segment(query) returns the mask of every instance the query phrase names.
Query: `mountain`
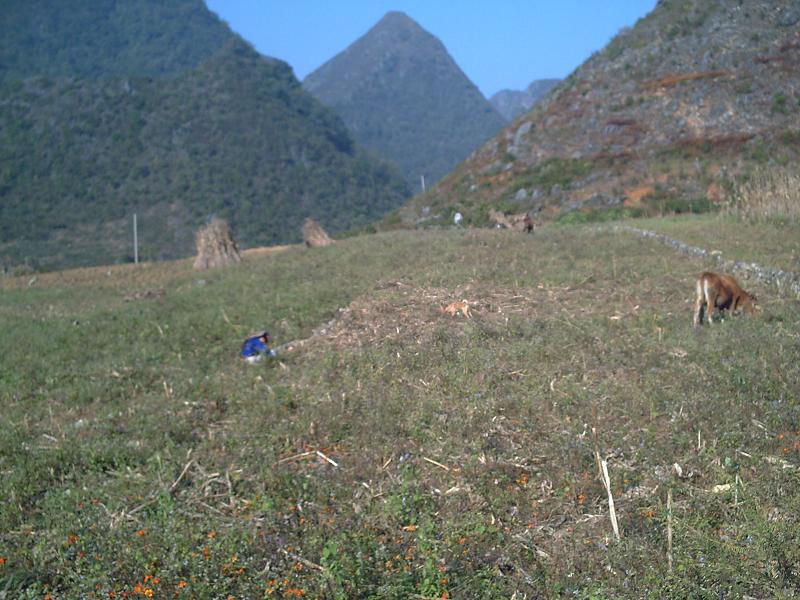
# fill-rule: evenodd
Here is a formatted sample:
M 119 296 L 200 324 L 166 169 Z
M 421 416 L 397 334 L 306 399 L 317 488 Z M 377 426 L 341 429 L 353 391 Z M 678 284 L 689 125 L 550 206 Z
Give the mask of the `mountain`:
M 463 213 L 466 222 L 486 223 L 488 207 L 517 212 L 542 211 L 543 215 L 625 206 L 629 212 L 695 210 L 729 198 L 734 181 L 764 164 L 795 164 L 800 154 L 800 7 L 795 0 L 663 0 L 632 28 L 622 31 L 601 51 L 591 57 L 530 111 L 488 142 L 425 196 L 415 199 L 395 215 L 408 224 L 435 217 L 448 219 L 456 209 Z
M 235 36 L 229 28 L 197 0 L 170 0 L 162 3 L 152 0 L 72 0 L 68 2 L 55 2 L 51 0 L 3 0 L 2 4 L 3 18 L 0 22 L 0 81 L 13 81 L 36 75 L 59 77 L 69 76 L 90 78 L 140 76 L 159 76 L 180 71 L 197 66 Z
M 131 218 L 138 214 L 140 255 L 145 260 L 185 256 L 194 252 L 194 231 L 212 215 L 228 219 L 242 247 L 299 241 L 301 223 L 310 215 L 333 233 L 368 224 L 408 198 L 407 187 L 394 167 L 365 153 L 356 143 L 340 118 L 301 87 L 288 64 L 261 56 L 224 26 L 199 0 L 141 1 L 117 4 L 124 13 L 131 7 L 148 7 L 162 17 L 166 6 L 176 9 L 166 23 L 197 11 L 184 30 L 169 31 L 177 55 L 156 60 L 149 55 L 169 52 L 159 44 L 148 46 L 165 35 L 156 22 L 140 15 L 131 30 L 141 32 L 138 46 L 129 35 L 124 45 L 141 48 L 141 55 L 131 51 L 130 75 L 121 77 L 119 64 L 107 70 L 101 61 L 91 67 L 78 60 L 79 69 L 61 77 L 37 72 L 34 63 L 6 63 L 0 95 L 0 263 L 15 264 L 25 261 L 42 268 L 127 261 L 132 255 Z M 195 23 L 215 23 L 223 30 L 194 39 Z M 87 20 L 93 15 L 94 0 L 72 3 Z M 66 29 L 61 42 L 52 41 L 53 47 L 70 48 Z M 184 48 L 192 48 L 195 54 L 181 55 Z
M 342 52 L 307 76 L 303 83 L 305 87 L 341 116 L 358 142 L 398 164 L 412 189 L 419 189 L 421 174 L 431 183 L 437 181 L 502 127 L 504 121 L 452 59 L 441 42 L 402 12 L 389 12 L 363 36 Z
M 512 90 L 505 89 L 498 92 L 492 96 L 489 100 L 495 109 L 508 121 L 512 121 L 517 117 L 529 111 L 534 104 L 538 101 L 549 91 L 559 83 L 561 79 L 542 79 L 533 81 L 524 91 Z

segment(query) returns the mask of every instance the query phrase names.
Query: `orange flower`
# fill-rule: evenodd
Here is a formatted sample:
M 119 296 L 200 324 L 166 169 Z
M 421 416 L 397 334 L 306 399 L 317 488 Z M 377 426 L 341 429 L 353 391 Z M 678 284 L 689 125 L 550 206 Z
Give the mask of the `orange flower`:
M 6 564 L 7 562 L 7 558 L 5 557 L 0 556 L 0 566 L 2 566 Z
M 77 542 L 79 538 L 76 534 L 72 533 L 68 535 L 67 540 L 68 544 L 73 544 Z
M 153 597 L 154 593 L 152 589 L 148 588 L 145 588 L 144 591 L 144 595 L 149 598 Z
M 111 600 L 112 599 L 116 598 L 116 592 L 112 590 L 108 592 L 108 596 Z
M 133 592 L 137 594 L 141 594 L 143 590 L 143 588 L 141 584 L 137 584 L 133 589 Z
M 206 545 L 203 549 L 203 555 L 205 560 L 208 561 L 210 558 L 210 552 L 207 546 Z
M 208 539 L 214 539 L 217 535 L 216 531 L 212 530 L 210 531 L 209 531 L 207 535 Z
M 449 599 L 449 594 L 447 591 L 443 591 L 440 597 L 440 598 L 445 599 Z
M 180 580 L 178 584 L 179 589 L 180 588 L 182 588 L 186 587 L 187 584 L 186 581 L 182 580 Z
M 578 503 L 579 505 L 583 505 L 585 501 L 585 497 L 583 494 L 579 494 L 577 497 Z
M 146 531 L 145 529 L 141 529 L 136 532 L 138 536 L 143 537 L 146 535 Z

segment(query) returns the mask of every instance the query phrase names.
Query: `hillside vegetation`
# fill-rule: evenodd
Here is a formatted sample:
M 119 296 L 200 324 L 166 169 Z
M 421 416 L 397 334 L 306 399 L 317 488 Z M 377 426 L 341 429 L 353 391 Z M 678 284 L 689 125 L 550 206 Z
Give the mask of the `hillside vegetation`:
M 485 223 L 489 207 L 515 212 L 529 211 L 548 219 L 564 212 L 604 210 L 657 213 L 665 206 L 684 213 L 730 200 L 737 179 L 746 178 L 759 168 L 795 164 L 800 156 L 800 46 L 796 34 L 800 11 L 793 0 L 661 0 L 653 11 L 633 26 L 620 32 L 606 47 L 592 56 L 531 110 L 482 147 L 426 196 L 417 198 L 398 215 L 408 224 L 448 217 L 458 209 L 468 222 Z
M 503 126 L 503 119 L 458 66 L 440 41 L 402 12 L 389 12 L 367 33 L 305 78 L 302 85 L 341 116 L 358 142 L 399 166 L 410 188 L 419 192 L 421 175 L 430 185 L 439 180 Z
M 707 266 L 652 241 L 584 226 L 550 226 L 530 235 L 481 230 L 389 233 L 352 238 L 326 248 L 246 255 L 242 265 L 196 277 L 187 261 L 116 267 L 1 279 L 0 398 L 5 412 L 0 439 L 0 589 L 20 598 L 124 597 L 447 598 L 791 597 L 800 584 L 800 344 L 800 302 L 749 282 L 741 283 L 760 297 L 764 312 L 752 318 L 736 317 L 693 333 L 690 323 L 695 274 Z M 236 356 L 246 332 L 266 326 L 278 342 L 309 338 L 309 342 L 269 363 L 245 369 Z M 607 493 L 598 476 L 596 454 L 606 461 L 622 539 L 612 535 Z M 741 227 L 735 222 L 708 218 L 693 221 L 694 232 Z M 441 307 L 461 298 L 471 302 L 472 318 L 446 315 Z M 780 236 L 798 239 L 797 226 L 782 225 Z M 755 249 L 772 232 L 749 239 Z
M 358 146 L 339 117 L 303 89 L 286 63 L 263 57 L 226 28 L 200 1 L 172 0 L 166 4 L 140 1 L 110 8 L 104 3 L 79 3 L 51 14 L 54 34 L 51 65 L 26 64 L 22 32 L 4 41 L 20 60 L 8 66 L 0 92 L 0 260 L 4 266 L 26 263 L 37 269 L 131 261 L 133 254 L 131 216 L 138 213 L 140 256 L 146 260 L 187 256 L 194 251 L 194 231 L 215 215 L 229 220 L 239 243 L 245 247 L 299 241 L 302 221 L 310 216 L 334 233 L 365 225 L 402 203 L 409 196 L 399 172 Z M 43 2 L 34 2 L 27 12 L 13 3 L 12 17 L 33 32 L 45 31 Z M 105 36 L 93 36 L 98 14 L 110 20 Z M 83 21 L 90 21 L 86 35 L 69 36 Z
M 45 0 L 5 0 L 2 4 L 3 18 L 0 22 L 0 82 L 17 81 L 33 76 L 100 78 L 143 76 L 157 77 L 194 68 L 235 37 L 228 27 L 196 0 L 72 0 L 68 3 Z

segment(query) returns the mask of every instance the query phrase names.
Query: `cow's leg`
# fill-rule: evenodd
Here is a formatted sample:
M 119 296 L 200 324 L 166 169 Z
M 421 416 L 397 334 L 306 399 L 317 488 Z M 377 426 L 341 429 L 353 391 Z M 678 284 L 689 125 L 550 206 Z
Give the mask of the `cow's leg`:
M 708 281 L 704 281 L 704 294 L 706 302 L 706 318 L 709 324 L 713 324 L 713 316 L 717 298 L 717 290 L 710 286 Z
M 694 327 L 702 326 L 703 316 L 703 307 L 704 297 L 702 285 L 702 281 L 698 280 L 696 284 L 696 298 L 694 310 L 694 314 L 693 323 Z

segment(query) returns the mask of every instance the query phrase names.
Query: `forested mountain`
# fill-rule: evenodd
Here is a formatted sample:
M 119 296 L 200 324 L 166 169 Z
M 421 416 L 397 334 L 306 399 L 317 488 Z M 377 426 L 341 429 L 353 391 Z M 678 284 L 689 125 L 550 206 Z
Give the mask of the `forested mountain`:
M 18 80 L 35 75 L 59 77 L 70 76 L 92 78 L 139 76 L 157 76 L 178 72 L 196 66 L 208 58 L 234 36 L 230 29 L 197 0 L 71 0 L 62 2 L 51 0 L 1 0 L 0 5 L 0 81 Z
M 541 79 L 532 81 L 525 90 L 513 90 L 505 89 L 498 92 L 489 99 L 494 108 L 508 121 L 512 121 L 517 117 L 529 111 L 535 103 L 560 82 L 560 79 Z
M 338 112 L 359 142 L 399 165 L 412 189 L 419 189 L 422 174 L 429 183 L 439 179 L 502 127 L 504 121 L 453 60 L 439 40 L 402 12 L 390 12 L 361 38 L 308 76 L 303 82 L 305 87 Z
M 5 74 L 25 70 L 19 65 L 4 70 L 0 98 L 0 264 L 28 262 L 42 268 L 126 261 L 132 256 L 131 218 L 138 213 L 141 259 L 180 257 L 194 252 L 194 230 L 212 216 L 228 218 L 242 247 L 299 241 L 302 221 L 310 215 L 334 233 L 366 224 L 401 203 L 409 194 L 397 170 L 359 149 L 341 119 L 302 88 L 287 64 L 261 56 L 230 31 L 217 49 L 208 34 L 198 37 L 197 54 L 141 64 L 158 66 L 159 76 L 133 65 L 127 77 L 96 64 L 88 74 L 42 75 L 16 79 Z M 159 14 L 160 7 L 174 7 L 171 20 L 186 14 L 192 4 L 197 14 L 186 24 L 212 22 L 225 29 L 199 0 L 152 1 L 129 4 L 148 8 L 144 14 Z M 195 25 L 168 34 L 175 48 L 190 48 Z M 142 40 L 160 38 L 158 24 L 138 14 Z M 72 2 L 88 20 L 93 2 Z M 120 7 L 129 3 L 102 2 Z M 169 51 L 156 44 L 157 53 Z
M 417 198 L 400 212 L 408 224 L 435 217 L 445 218 L 460 209 L 467 222 L 485 223 L 488 207 L 517 212 L 541 211 L 543 216 L 576 210 L 576 215 L 624 205 L 626 211 L 693 209 L 729 199 L 734 183 L 760 166 L 797 164 L 800 152 L 800 6 L 796 0 L 661 0 L 650 14 L 615 37 L 603 50 L 596 53 L 541 101 L 473 155 L 425 197 Z

